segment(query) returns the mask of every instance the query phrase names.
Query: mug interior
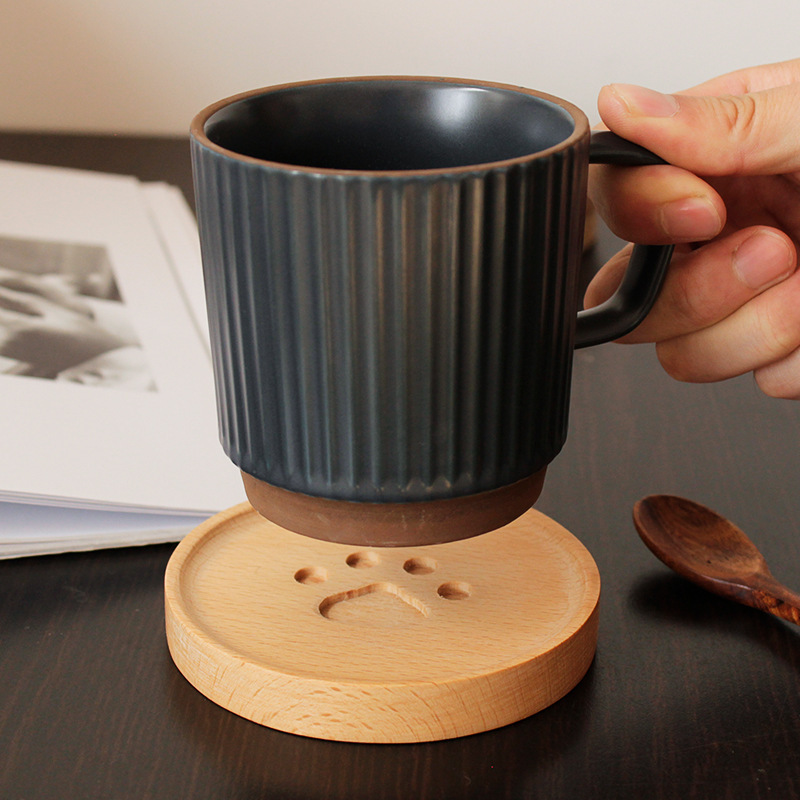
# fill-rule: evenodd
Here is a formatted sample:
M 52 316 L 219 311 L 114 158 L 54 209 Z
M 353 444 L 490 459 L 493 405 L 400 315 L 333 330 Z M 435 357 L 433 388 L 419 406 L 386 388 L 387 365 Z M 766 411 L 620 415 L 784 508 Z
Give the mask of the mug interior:
M 392 79 L 361 79 L 291 85 L 250 94 L 223 105 L 208 116 L 202 130 L 210 142 L 237 155 L 304 168 L 355 171 L 409 171 L 456 168 L 521 158 L 555 147 L 573 135 L 577 123 L 570 111 L 553 101 L 522 90 L 483 84 L 465 84 L 434 80 Z

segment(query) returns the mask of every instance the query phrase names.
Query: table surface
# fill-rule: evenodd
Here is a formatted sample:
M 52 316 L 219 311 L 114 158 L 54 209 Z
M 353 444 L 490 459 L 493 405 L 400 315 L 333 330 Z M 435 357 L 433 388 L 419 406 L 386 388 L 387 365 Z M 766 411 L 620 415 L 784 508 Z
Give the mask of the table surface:
M 712 386 L 678 385 L 661 372 L 652 349 L 610 344 L 576 353 L 569 441 L 551 469 L 538 507 L 577 535 L 596 559 L 603 582 L 598 651 L 587 676 L 570 694 L 540 714 L 506 728 L 457 740 L 415 745 L 355 745 L 308 739 L 265 729 L 221 709 L 196 692 L 172 665 L 164 637 L 162 583 L 171 545 L 0 561 L 0 799 L 186 798 L 201 799 L 307 798 L 361 800 L 433 798 L 603 798 L 800 798 L 800 629 L 709 594 L 669 572 L 641 543 L 630 520 L 633 502 L 650 493 L 678 493 L 706 503 L 736 521 L 761 548 L 778 579 L 800 589 L 800 404 L 763 398 L 749 376 Z M 184 140 L 0 133 L 0 158 L 96 169 L 170 181 L 190 193 L 189 147 Z M 603 259 L 616 243 L 604 233 L 594 259 Z

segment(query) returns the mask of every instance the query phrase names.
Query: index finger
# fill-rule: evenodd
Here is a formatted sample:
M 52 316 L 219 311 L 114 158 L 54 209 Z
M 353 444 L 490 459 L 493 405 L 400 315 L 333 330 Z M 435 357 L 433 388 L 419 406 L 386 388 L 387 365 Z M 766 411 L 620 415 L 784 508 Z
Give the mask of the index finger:
M 678 94 L 691 94 L 699 96 L 709 96 L 727 94 L 738 95 L 761 91 L 800 82 L 800 58 L 791 60 L 737 70 L 715 77 Z
M 27 292 L 22 292 L 0 286 L 0 309 L 19 314 L 24 314 L 28 316 L 42 316 L 42 311 L 35 296 Z
M 598 109 L 609 128 L 621 136 L 651 150 L 671 164 L 705 176 L 742 175 L 776 175 L 800 171 L 800 148 L 791 133 L 800 127 L 800 82 L 741 95 L 665 95 L 646 88 L 628 85 L 605 86 L 598 99 Z

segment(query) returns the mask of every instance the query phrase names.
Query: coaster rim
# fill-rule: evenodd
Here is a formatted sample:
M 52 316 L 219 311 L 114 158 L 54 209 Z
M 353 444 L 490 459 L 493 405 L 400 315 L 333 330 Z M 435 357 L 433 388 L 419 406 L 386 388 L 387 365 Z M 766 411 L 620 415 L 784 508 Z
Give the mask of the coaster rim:
M 315 677 L 311 674 L 292 672 L 279 666 L 261 664 L 215 637 L 213 631 L 194 620 L 181 586 L 184 570 L 194 557 L 203 557 L 202 548 L 216 538 L 252 520 L 288 532 L 261 517 L 247 502 L 218 513 L 197 527 L 176 548 L 165 572 L 165 617 L 170 654 L 179 670 L 201 693 L 219 705 L 260 724 L 301 735 L 345 741 L 388 742 L 430 741 L 471 734 L 505 725 L 536 713 L 567 694 L 583 677 L 595 656 L 600 580 L 596 564 L 587 550 L 568 530 L 534 509 L 505 528 L 536 522 L 570 542 L 569 555 L 573 566 L 583 571 L 583 595 L 573 603 L 580 613 L 571 612 L 546 646 L 499 661 L 489 669 L 461 671 L 436 677 L 437 689 L 431 690 L 431 680 L 380 678 Z M 520 693 L 508 709 L 491 709 L 472 720 L 435 720 L 440 715 L 459 715 L 454 697 L 475 695 L 475 686 L 481 686 L 481 706 L 501 701 L 510 683 L 512 692 Z M 290 715 L 270 706 L 301 704 L 305 693 L 314 692 L 320 708 L 317 720 L 291 719 Z M 363 697 L 369 697 L 370 719 L 379 718 L 387 729 L 349 730 L 362 712 Z M 398 697 L 411 703 L 416 723 L 407 729 L 389 707 Z M 216 687 L 207 677 L 219 670 L 238 673 L 225 688 Z M 448 543 L 421 547 L 374 548 L 377 552 L 448 548 Z M 554 687 L 528 689 L 529 682 L 554 682 Z M 328 713 L 340 721 L 326 726 L 318 721 Z M 341 695 L 354 692 L 354 700 L 343 705 Z M 271 693 L 270 701 L 253 697 Z M 570 675 L 562 675 L 564 658 Z M 334 544 L 346 550 L 350 545 Z M 414 699 L 415 692 L 426 696 Z

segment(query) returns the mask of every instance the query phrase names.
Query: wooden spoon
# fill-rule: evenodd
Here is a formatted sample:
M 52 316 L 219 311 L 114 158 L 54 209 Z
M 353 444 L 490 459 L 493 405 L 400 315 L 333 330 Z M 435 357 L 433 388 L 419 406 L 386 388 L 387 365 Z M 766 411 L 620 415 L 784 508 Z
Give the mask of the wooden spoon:
M 681 497 L 654 494 L 635 503 L 633 514 L 634 523 L 643 541 L 658 558 L 676 572 L 708 590 L 732 600 L 767 612 L 796 624 L 800 624 L 800 595 L 788 589 L 773 577 L 763 556 L 747 536 L 735 525 L 706 507 Z

